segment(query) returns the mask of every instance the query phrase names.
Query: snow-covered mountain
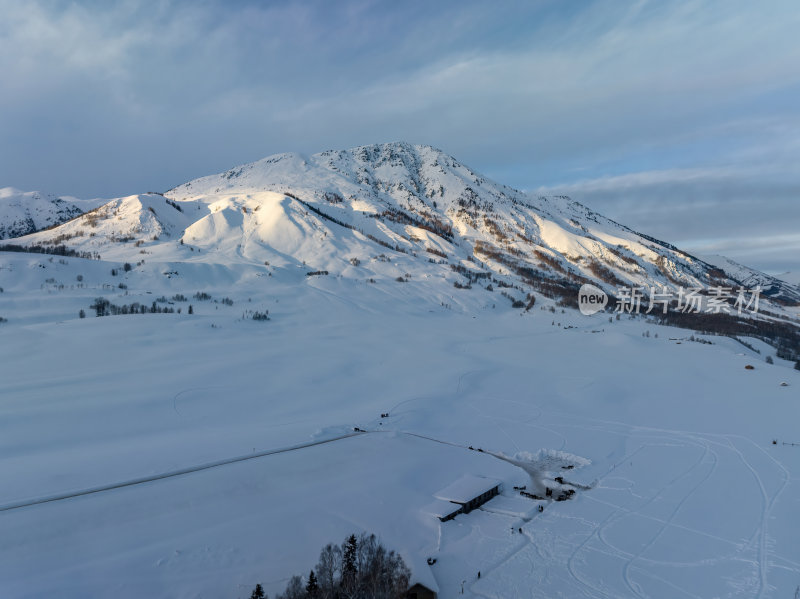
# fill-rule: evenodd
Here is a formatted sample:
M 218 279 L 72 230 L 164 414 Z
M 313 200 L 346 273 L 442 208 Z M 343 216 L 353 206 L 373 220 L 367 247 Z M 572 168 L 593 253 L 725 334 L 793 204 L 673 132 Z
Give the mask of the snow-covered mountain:
M 769 275 L 724 264 L 714 266 L 669 244 L 633 231 L 566 197 L 535 197 L 487 179 L 443 152 L 429 146 L 389 143 L 311 155 L 281 154 L 183 184 L 163 194 L 145 194 L 116 199 L 61 226 L 15 240 L 22 245 L 65 245 L 72 250 L 121 259 L 142 252 L 162 260 L 181 261 L 203 255 L 206 261 L 264 263 L 278 267 L 297 266 L 351 278 L 445 281 L 449 287 L 487 287 L 490 283 L 573 303 L 580 285 L 590 281 L 613 294 L 619 286 L 734 287 L 759 283 L 770 298 L 789 304 L 800 304 L 800 291 Z
M 63 223 L 83 213 L 88 209 L 94 208 L 100 201 L 92 201 L 80 200 L 70 197 L 58 197 L 51 194 L 42 194 L 38 192 L 24 192 L 11 187 L 0 188 L 0 240 L 22 236 Z
M 791 301 L 798 294 L 800 282 L 792 283 L 792 278 L 785 275 L 779 277 L 771 276 L 738 263 L 726 257 L 718 255 L 702 256 L 705 261 L 723 270 L 728 277 L 736 281 L 745 287 L 750 288 L 760 286 L 768 297 L 783 298 Z
M 320 548 L 353 534 L 372 533 L 407 562 L 414 581 L 445 597 L 792 597 L 800 577 L 797 499 L 800 489 L 797 429 L 800 346 L 800 309 L 766 301 L 758 316 L 699 315 L 693 324 L 677 311 L 659 320 L 588 315 L 555 306 L 574 300 L 578 283 L 591 280 L 611 291 L 619 284 L 717 285 L 762 284 L 776 299 L 793 297 L 787 287 L 772 288 L 769 277 L 722 259 L 699 259 L 602 217 L 567 198 L 537 198 L 492 182 L 431 147 L 391 144 L 309 156 L 280 155 L 159 193 L 117 198 L 50 229 L 0 243 L 0 509 L 2 597 L 250 597 L 256 582 L 273 598 L 294 574 L 310 572 Z M 499 483 L 496 497 L 449 520 L 454 504 L 484 491 L 484 480 Z

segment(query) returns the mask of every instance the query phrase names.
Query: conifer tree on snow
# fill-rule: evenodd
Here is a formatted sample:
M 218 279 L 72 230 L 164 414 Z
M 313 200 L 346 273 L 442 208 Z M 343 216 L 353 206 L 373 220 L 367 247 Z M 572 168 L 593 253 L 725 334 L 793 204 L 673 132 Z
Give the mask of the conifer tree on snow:
M 314 573 L 313 568 L 309 573 L 308 579 L 306 585 L 306 594 L 309 599 L 312 599 L 318 596 L 319 587 L 315 573 Z
M 257 584 L 251 595 L 251 599 L 266 599 L 266 596 L 262 587 L 259 582 L 259 584 Z
M 345 591 L 351 591 L 355 585 L 358 571 L 357 570 L 356 561 L 358 545 L 357 539 L 355 535 L 351 535 L 342 545 L 342 568 L 341 583 Z

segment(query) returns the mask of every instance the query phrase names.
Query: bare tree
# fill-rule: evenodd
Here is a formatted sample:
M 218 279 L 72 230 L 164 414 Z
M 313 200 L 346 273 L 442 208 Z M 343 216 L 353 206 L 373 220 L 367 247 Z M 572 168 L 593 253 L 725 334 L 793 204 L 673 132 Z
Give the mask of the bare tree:
M 319 587 L 320 590 L 319 595 L 324 599 L 333 599 L 336 595 L 337 588 L 339 583 L 339 575 L 341 568 L 341 548 L 330 543 L 321 550 L 319 560 L 315 570 L 317 574 Z
M 300 576 L 293 576 L 290 580 L 285 591 L 282 595 L 278 595 L 275 599 L 306 599 L 306 592 L 302 580 Z
M 393 551 L 388 550 L 379 543 L 375 535 L 363 533 L 358 537 L 351 535 L 345 539 L 341 546 L 328 544 L 321 550 L 319 560 L 315 569 L 310 572 L 308 583 L 304 586 L 300 576 L 293 577 L 282 595 L 278 595 L 275 599 L 306 599 L 311 596 L 321 599 L 403 599 L 406 594 L 411 573 L 402 558 Z

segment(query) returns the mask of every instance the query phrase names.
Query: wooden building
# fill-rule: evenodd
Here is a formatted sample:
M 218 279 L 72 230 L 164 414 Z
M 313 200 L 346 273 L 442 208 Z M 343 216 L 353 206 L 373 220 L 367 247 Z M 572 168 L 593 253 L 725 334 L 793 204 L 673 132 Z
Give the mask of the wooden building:
M 495 479 L 471 475 L 464 475 L 460 478 L 435 494 L 436 501 L 429 506 L 427 511 L 436 516 L 443 522 L 453 519 L 457 514 L 465 514 L 482 505 L 499 494 L 501 482 Z
M 414 583 L 409 589 L 406 594 L 407 599 L 437 599 L 437 593 L 421 583 Z

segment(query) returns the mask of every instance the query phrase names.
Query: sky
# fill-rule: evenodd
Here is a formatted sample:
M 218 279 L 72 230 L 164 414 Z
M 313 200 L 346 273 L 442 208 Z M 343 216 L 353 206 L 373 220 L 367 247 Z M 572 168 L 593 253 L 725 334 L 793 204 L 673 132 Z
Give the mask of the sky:
M 163 191 L 189 180 L 285 151 L 309 153 L 398 140 L 433 145 L 494 180 L 537 194 L 565 194 L 626 225 L 699 254 L 719 253 L 772 273 L 800 270 L 800 15 L 795 2 L 709 1 L 468 1 L 383 2 L 360 0 L 273 2 L 203 0 L 179 2 L 0 0 L 0 186 L 80 197 L 117 197 L 145 191 Z

